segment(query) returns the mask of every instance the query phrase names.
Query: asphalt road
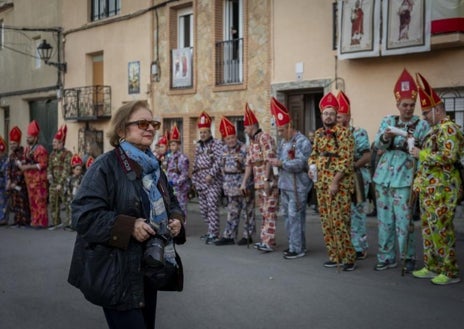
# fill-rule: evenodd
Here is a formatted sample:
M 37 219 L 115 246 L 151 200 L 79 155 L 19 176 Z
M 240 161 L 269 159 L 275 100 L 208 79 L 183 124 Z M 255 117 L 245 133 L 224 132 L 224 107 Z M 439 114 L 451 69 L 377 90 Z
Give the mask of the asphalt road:
M 188 243 L 177 248 L 185 267 L 185 288 L 183 292 L 159 292 L 156 328 L 195 329 L 240 329 L 299 328 L 323 329 L 327 328 L 364 329 L 417 328 L 421 329 L 458 328 L 464 323 L 464 283 L 447 286 L 435 286 L 426 280 L 415 279 L 409 275 L 402 277 L 400 268 L 378 272 L 374 271 L 377 226 L 375 218 L 369 218 L 368 224 L 370 248 L 368 259 L 359 262 L 355 272 L 339 272 L 335 269 L 326 269 L 322 265 L 327 259 L 318 216 L 308 211 L 307 226 L 308 256 L 293 260 L 283 260 L 282 251 L 287 248 L 283 222 L 279 217 L 277 238 L 278 246 L 276 252 L 264 254 L 247 246 L 208 246 L 198 237 L 206 231 L 206 225 L 200 220 L 197 204 L 193 203 L 189 205 L 190 214 L 187 225 Z M 66 282 L 75 233 L 60 230 L 51 232 L 46 230 L 14 229 L 1 227 L 0 235 L 0 329 L 56 329 L 107 328 L 101 309 L 87 302 L 79 291 Z M 457 246 L 460 265 L 464 268 L 464 237 L 460 234 Z M 422 255 L 419 238 L 418 259 Z M 222 209 L 222 224 L 225 220 L 225 211 Z

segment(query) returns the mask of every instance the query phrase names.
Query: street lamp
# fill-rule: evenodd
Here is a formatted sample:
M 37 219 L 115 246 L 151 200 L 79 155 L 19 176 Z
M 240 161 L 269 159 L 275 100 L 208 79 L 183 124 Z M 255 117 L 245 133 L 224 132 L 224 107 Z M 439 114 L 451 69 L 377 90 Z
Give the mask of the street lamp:
M 67 68 L 67 64 L 64 62 L 65 63 L 57 62 L 52 62 L 48 60 L 50 59 L 52 52 L 53 48 L 50 44 L 49 45 L 45 39 L 43 39 L 41 44 L 37 47 L 38 54 L 41 60 L 42 59 L 43 60 L 45 64 L 57 67 L 59 71 L 62 71 L 66 73 Z

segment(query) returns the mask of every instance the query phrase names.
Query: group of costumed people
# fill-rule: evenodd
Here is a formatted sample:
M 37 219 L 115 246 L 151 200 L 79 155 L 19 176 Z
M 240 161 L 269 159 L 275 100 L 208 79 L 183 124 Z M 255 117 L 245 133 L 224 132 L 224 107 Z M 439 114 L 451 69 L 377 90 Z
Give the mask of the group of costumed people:
M 83 161 L 78 154 L 73 154 L 64 148 L 67 132 L 67 126 L 63 125 L 58 129 L 53 139 L 53 149 L 50 154 L 43 145 L 39 144 L 40 126 L 34 119 L 28 126 L 26 139 L 27 147 L 21 146 L 22 132 L 19 127 L 15 126 L 9 131 L 9 143 L 10 153 L 7 157 L 7 146 L 5 140 L 0 136 L 0 166 L 1 174 L 0 187 L 2 192 L 0 196 L 0 225 L 11 224 L 12 227 L 32 227 L 38 229 L 48 228 L 52 230 L 62 227 L 71 230 L 70 213 L 70 203 L 81 181 L 84 167 Z M 65 207 L 65 218 L 61 220 L 61 207 L 64 203 Z M 93 157 L 88 157 L 85 167 L 89 167 L 93 161 Z M 13 222 L 9 224 L 8 210 L 13 213 Z M 48 204 L 50 205 L 52 218 L 49 224 Z

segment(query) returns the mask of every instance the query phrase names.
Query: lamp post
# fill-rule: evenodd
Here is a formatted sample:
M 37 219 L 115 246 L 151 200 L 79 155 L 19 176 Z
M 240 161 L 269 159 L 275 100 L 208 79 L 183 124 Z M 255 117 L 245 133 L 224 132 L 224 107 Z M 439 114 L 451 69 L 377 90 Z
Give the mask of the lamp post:
M 41 44 L 37 47 L 38 54 L 41 60 L 43 60 L 45 64 L 53 66 L 58 68 L 58 70 L 64 72 L 65 74 L 67 69 L 67 65 L 64 61 L 64 63 L 58 62 L 53 62 L 49 61 L 50 58 L 52 54 L 53 47 L 44 39 L 43 39 Z

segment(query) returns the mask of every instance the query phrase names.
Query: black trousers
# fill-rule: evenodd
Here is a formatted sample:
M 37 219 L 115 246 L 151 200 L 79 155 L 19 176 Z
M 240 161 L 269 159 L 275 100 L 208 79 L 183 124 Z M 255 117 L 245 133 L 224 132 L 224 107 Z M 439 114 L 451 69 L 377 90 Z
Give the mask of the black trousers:
M 157 291 L 150 287 L 146 280 L 144 292 L 145 294 L 145 306 L 141 308 L 124 311 L 120 311 L 107 308 L 103 308 L 104 313 L 109 329 L 154 329 L 155 327 L 156 306 L 157 300 Z

